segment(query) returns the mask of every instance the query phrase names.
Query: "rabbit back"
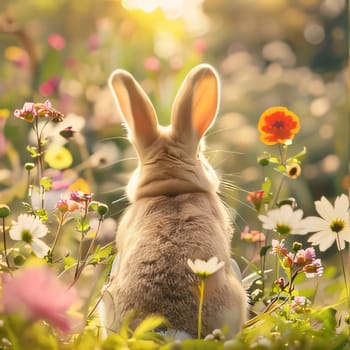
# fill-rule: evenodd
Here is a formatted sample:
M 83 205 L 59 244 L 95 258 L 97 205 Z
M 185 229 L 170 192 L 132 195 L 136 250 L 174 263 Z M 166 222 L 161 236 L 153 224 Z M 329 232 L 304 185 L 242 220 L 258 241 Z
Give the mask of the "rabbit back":
M 215 196 L 204 193 L 191 193 L 171 197 L 161 196 L 150 199 L 141 199 L 129 207 L 121 221 L 117 236 L 117 243 L 120 260 L 107 293 L 114 311 L 107 327 L 115 330 L 119 328 L 124 317 L 131 311 L 136 311 L 135 323 L 151 314 L 160 314 L 168 320 L 171 328 L 186 332 L 193 336 L 196 336 L 199 295 L 198 290 L 198 280 L 187 264 L 188 259 L 197 259 L 208 260 L 214 256 L 225 263 L 225 267 L 207 278 L 205 285 L 205 296 L 203 308 L 203 333 L 206 334 L 217 328 L 228 324 L 231 334 L 236 333 L 245 319 L 246 296 L 231 267 L 230 260 L 230 248 L 231 228 L 224 208 Z

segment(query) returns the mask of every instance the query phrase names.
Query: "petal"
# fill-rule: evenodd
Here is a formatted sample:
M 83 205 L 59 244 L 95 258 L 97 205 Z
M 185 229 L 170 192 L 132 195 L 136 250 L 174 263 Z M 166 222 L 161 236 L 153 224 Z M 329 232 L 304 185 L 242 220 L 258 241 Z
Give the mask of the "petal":
M 326 197 L 322 196 L 320 201 L 316 201 L 315 204 L 316 209 L 320 216 L 326 220 L 327 222 L 331 222 L 334 218 L 336 215 L 335 216 L 335 211 L 333 207 Z
M 197 273 L 197 269 L 195 265 L 191 259 L 189 259 L 188 258 L 187 263 L 191 270 L 195 273 Z
M 347 227 L 347 228 L 343 230 L 340 233 L 339 231 L 339 236 L 344 240 L 348 242 L 350 242 L 350 227 Z
M 324 251 L 328 249 L 334 242 L 335 240 L 335 236 L 328 231 L 320 231 L 311 236 L 307 241 L 312 243 L 312 245 L 319 245 L 319 249 L 322 251 Z
M 39 239 L 34 237 L 32 243 L 32 249 L 34 253 L 34 254 L 40 258 L 44 258 L 47 254 L 50 249 L 44 242 Z
M 264 215 L 260 215 L 258 216 L 259 220 L 263 223 L 263 228 L 266 229 L 271 229 L 275 228 L 276 225 L 275 224 L 268 216 Z
M 11 228 L 9 231 L 9 235 L 12 240 L 21 240 L 22 238 L 22 231 L 20 227 L 16 222 Z
M 343 238 L 339 235 L 338 238 L 338 240 L 336 240 L 338 251 L 343 250 L 345 247 L 345 242 Z M 339 246 L 338 244 L 339 242 Z
M 349 213 L 348 214 L 349 206 L 349 201 L 348 197 L 344 194 L 342 194 L 342 195 L 336 198 L 334 206 L 335 212 L 337 217 L 339 218 L 343 218 L 348 217 Z
M 330 230 L 330 224 L 326 221 L 325 220 L 315 216 L 311 216 L 304 219 L 303 220 L 303 226 L 305 226 L 308 230 L 308 232 L 313 232 L 327 230 L 327 229 Z

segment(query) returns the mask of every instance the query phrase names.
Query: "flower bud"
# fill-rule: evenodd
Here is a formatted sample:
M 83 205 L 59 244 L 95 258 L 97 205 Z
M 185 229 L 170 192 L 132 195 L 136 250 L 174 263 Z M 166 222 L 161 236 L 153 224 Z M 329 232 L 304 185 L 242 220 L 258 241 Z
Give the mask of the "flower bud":
M 296 252 L 302 249 L 303 246 L 302 243 L 296 241 L 294 242 L 293 243 L 293 251 Z
M 31 162 L 26 162 L 24 166 L 27 171 L 31 171 L 35 166 L 35 163 Z
M 7 217 L 10 213 L 11 212 L 10 208 L 6 205 L 2 204 L 0 204 L 0 217 L 3 218 Z
M 108 205 L 107 205 L 103 203 L 99 203 L 97 209 L 97 211 L 101 217 L 105 216 L 107 213 L 109 209 Z

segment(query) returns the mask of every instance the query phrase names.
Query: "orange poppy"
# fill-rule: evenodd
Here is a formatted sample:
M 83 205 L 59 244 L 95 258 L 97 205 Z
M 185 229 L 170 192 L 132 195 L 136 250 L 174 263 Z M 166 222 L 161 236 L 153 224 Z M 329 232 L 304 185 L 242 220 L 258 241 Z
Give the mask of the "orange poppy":
M 272 107 L 264 111 L 260 117 L 258 125 L 258 129 L 261 134 L 260 138 L 262 142 L 268 145 L 281 144 L 285 144 L 289 141 L 293 139 L 295 134 L 299 132 L 300 126 L 299 117 L 291 111 L 284 107 L 279 106 L 275 107 Z

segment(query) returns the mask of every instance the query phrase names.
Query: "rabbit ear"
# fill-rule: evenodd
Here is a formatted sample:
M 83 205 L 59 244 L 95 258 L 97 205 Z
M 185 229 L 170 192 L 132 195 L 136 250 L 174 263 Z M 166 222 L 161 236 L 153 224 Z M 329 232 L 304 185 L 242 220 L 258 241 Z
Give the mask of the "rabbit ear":
M 153 143 L 153 142 L 158 135 L 158 125 L 156 113 L 150 100 L 140 85 L 136 81 L 131 74 L 123 70 L 116 70 L 111 75 L 109 79 L 109 85 L 114 94 L 119 110 L 127 125 L 129 135 L 134 143 L 142 147 L 146 147 Z
M 218 110 L 219 94 L 219 79 L 214 69 L 209 65 L 205 64 L 201 64 L 190 71 L 179 90 L 174 103 L 172 113 L 172 124 L 174 132 L 178 138 L 186 140 L 189 136 L 192 140 L 194 136 L 198 141 L 214 122 Z

